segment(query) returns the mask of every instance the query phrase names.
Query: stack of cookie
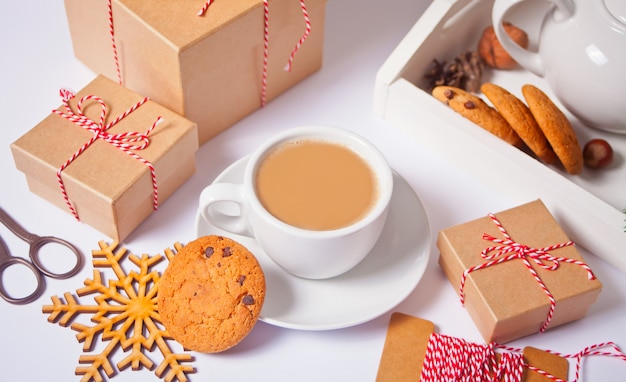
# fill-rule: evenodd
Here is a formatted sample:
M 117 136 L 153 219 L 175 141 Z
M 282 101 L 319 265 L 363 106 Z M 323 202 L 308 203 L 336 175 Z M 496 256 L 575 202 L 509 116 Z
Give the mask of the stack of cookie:
M 481 87 L 481 91 L 488 99 L 494 107 L 490 106 L 479 97 L 459 88 L 448 86 L 437 86 L 432 91 L 432 95 L 465 117 L 509 143 L 517 147 L 527 146 L 540 160 L 547 164 L 551 164 L 559 160 L 567 172 L 571 174 L 579 174 L 582 170 L 584 164 L 581 146 L 569 121 L 563 112 L 556 106 L 546 94 L 535 86 L 529 84 L 522 86 L 522 92 L 527 104 L 503 88 L 492 83 L 484 83 Z

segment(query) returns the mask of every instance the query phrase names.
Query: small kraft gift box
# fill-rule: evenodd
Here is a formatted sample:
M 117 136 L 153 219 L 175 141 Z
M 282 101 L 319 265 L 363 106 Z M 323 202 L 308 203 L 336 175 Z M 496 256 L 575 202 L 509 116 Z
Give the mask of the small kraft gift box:
M 75 56 L 89 68 L 121 83 L 130 89 L 146 96 L 197 123 L 200 145 L 205 142 L 321 68 L 322 62 L 326 0 L 311 0 L 304 2 L 288 0 L 221 0 L 215 1 L 183 0 L 64 0 Z
M 73 215 L 79 220 L 118 241 L 123 240 L 195 172 L 195 154 L 198 148 L 197 128 L 196 124 L 149 99 L 141 96 L 103 76 L 98 76 L 76 95 L 62 89 L 62 105 L 11 145 L 16 168 L 25 174 L 29 189 L 33 192 Z
M 595 302 L 602 288 L 601 284 L 568 237 L 540 199 L 511 209 L 441 230 L 438 236 L 437 245 L 440 251 L 439 263 L 450 282 L 458 292 L 461 301 L 486 342 L 504 343 L 585 317 L 591 304 Z

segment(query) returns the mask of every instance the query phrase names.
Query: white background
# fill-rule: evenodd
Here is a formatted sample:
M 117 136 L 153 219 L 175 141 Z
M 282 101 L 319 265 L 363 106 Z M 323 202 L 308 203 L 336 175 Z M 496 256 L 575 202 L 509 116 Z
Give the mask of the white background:
M 184 243 L 195 238 L 194 220 L 198 193 L 231 163 L 250 152 L 266 138 L 287 128 L 307 124 L 334 125 L 354 130 L 377 144 L 395 170 L 407 180 L 425 204 L 434 240 L 440 229 L 512 207 L 511 201 L 465 174 L 455 165 L 428 148 L 428 142 L 419 143 L 372 113 L 373 88 L 376 71 L 427 6 L 427 1 L 396 0 L 381 2 L 369 0 L 330 0 L 328 4 L 324 64 L 321 71 L 201 147 L 197 154 L 197 172 L 122 244 L 132 252 L 155 254 L 179 241 Z M 59 106 L 58 89 L 65 86 L 78 91 L 94 78 L 94 74 L 74 58 L 63 3 L 49 0 L 5 2 L 0 18 L 0 38 L 2 57 L 0 61 L 0 177 L 0 205 L 26 228 L 38 234 L 59 236 L 74 242 L 88 257 L 82 273 L 65 281 L 47 280 L 47 289 L 42 298 L 26 306 L 13 306 L 0 299 L 0 381 L 79 380 L 73 373 L 83 346 L 76 341 L 74 330 L 49 323 L 40 308 L 50 302 L 50 296 L 76 290 L 92 273 L 89 255 L 99 241 L 109 239 L 28 191 L 24 176 L 15 169 L 9 145 Z M 374 320 L 351 328 L 328 331 L 301 331 L 276 327 L 260 322 L 246 339 L 230 351 L 216 355 L 194 354 L 197 373 L 190 376 L 192 381 L 243 381 L 247 380 L 304 381 L 370 381 L 375 379 L 390 312 Z M 512 346 L 530 346 L 570 353 L 590 344 L 611 340 L 626 347 L 626 277 L 597 257 L 581 249 L 583 255 L 604 285 L 603 291 L 585 319 L 513 342 Z M 432 320 L 439 332 L 478 342 L 482 339 L 437 264 L 438 249 L 433 245 L 427 271 L 414 292 L 393 310 Z M 626 363 L 613 359 L 593 358 L 584 363 L 583 379 L 589 381 L 615 380 L 626 373 Z M 115 376 L 114 381 L 158 380 L 151 370 L 126 370 Z M 0 226 L 0 233 L 14 254 L 25 257 L 26 246 Z M 158 364 L 160 358 L 157 352 L 148 355 Z M 112 361 L 119 361 L 124 355 L 119 351 Z

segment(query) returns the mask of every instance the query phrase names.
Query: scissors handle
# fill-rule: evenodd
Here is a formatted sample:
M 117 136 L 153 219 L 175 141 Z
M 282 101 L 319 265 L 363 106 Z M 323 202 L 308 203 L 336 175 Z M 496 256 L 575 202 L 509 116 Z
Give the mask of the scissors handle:
M 56 237 L 48 236 L 44 236 L 42 237 L 37 237 L 31 244 L 29 254 L 32 263 L 40 272 L 49 277 L 57 279 L 64 279 L 69 278 L 77 274 L 82 268 L 84 260 L 83 256 L 79 249 L 71 243 L 65 240 Z M 64 273 L 57 273 L 49 270 L 42 262 L 40 258 L 40 252 L 41 248 L 48 244 L 53 244 L 51 243 L 59 244 L 68 248 L 76 257 L 76 262 L 73 268 Z
M 36 266 L 22 258 L 18 257 L 2 257 L 0 260 L 0 297 L 12 304 L 21 305 L 27 304 L 36 300 L 42 295 L 45 289 L 45 280 L 42 274 Z M 36 279 L 37 285 L 36 289 L 30 294 L 24 297 L 17 298 L 10 295 L 6 290 L 3 281 L 4 273 L 10 266 L 18 264 L 23 265 L 32 271 Z

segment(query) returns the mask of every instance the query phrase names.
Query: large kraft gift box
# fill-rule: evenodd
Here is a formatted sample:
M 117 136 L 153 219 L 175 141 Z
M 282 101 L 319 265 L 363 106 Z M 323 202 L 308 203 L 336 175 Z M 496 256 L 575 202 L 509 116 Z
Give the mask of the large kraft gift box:
M 133 132 L 145 132 L 152 128 L 159 117 L 163 118 L 148 135 L 149 143 L 146 148 L 130 150 L 138 157 L 132 156 L 103 139 L 97 139 L 80 154 L 75 154 L 95 135 L 87 129 L 54 112 L 17 140 L 11 146 L 16 168 L 25 174 L 29 190 L 72 214 L 69 203 L 75 211 L 76 218 L 114 239 L 122 241 L 195 172 L 195 154 L 198 148 L 197 125 L 151 100 L 146 101 L 105 131 L 112 135 Z M 93 96 L 100 98 L 106 106 L 105 126 L 142 102 L 144 98 L 103 76 L 99 76 L 67 102 L 78 120 L 77 104 L 81 98 Z M 99 124 L 102 109 L 97 100 L 92 99 L 83 102 L 82 111 L 89 120 Z M 56 173 L 60 170 L 61 178 L 66 192 L 64 196 Z M 148 165 L 153 166 L 156 177 L 156 186 L 153 181 L 153 172 Z M 58 110 L 70 115 L 63 104 Z M 72 157 L 76 158 L 64 168 L 65 164 Z
M 146 96 L 197 123 L 200 145 L 260 107 L 264 61 L 264 5 L 262 0 L 221 0 L 213 2 L 203 17 L 197 15 L 206 1 L 192 0 L 112 0 L 112 22 L 123 84 L 130 89 Z M 269 26 L 266 100 L 269 101 L 321 68 L 322 60 L 326 0 L 306 1 L 306 8 L 312 31 L 297 52 L 290 72 L 284 70 L 292 51 L 304 34 L 306 25 L 300 2 L 291 0 L 270 0 L 269 5 Z M 66 11 L 76 57 L 94 71 L 117 81 L 118 77 L 115 62 L 106 0 L 65 0 Z
M 438 236 L 437 245 L 440 251 L 439 263 L 451 283 L 459 293 L 466 309 L 486 342 L 504 343 L 576 320 L 585 316 L 591 304 L 595 302 L 601 290 L 602 286 L 577 250 L 575 244 L 570 241 L 541 200 L 536 200 L 526 204 L 452 227 L 441 230 Z M 558 259 L 558 266 L 555 270 L 543 269 L 531 255 L 534 248 L 541 256 L 550 258 L 541 261 L 547 266 L 553 266 L 552 258 Z M 529 263 L 530 270 L 521 258 L 514 257 L 522 253 L 529 253 L 522 257 Z M 495 249 L 485 254 L 495 258 L 486 258 L 480 253 L 491 248 Z M 463 289 L 460 283 L 466 274 Z M 509 243 L 501 229 L 510 237 Z M 531 252 L 521 251 L 524 247 Z M 549 248 L 560 247 L 556 249 L 543 250 Z M 507 252 L 499 254 L 501 249 Z M 551 303 L 550 297 L 554 300 L 555 304 Z M 536 272 L 537 279 L 531 270 Z

